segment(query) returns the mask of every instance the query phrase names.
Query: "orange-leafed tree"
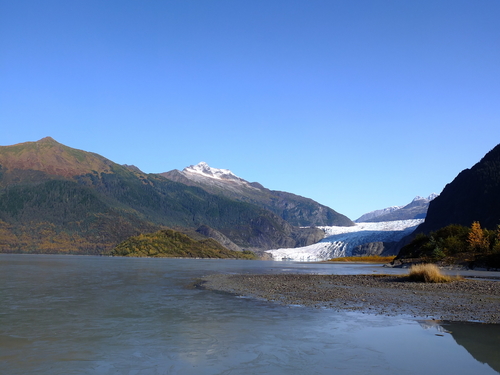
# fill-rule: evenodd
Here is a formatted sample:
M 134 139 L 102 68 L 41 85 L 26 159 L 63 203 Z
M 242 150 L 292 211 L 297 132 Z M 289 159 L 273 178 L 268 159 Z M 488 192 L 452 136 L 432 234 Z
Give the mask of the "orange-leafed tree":
M 469 247 L 471 251 L 485 253 L 489 251 L 489 247 L 490 243 L 488 236 L 485 232 L 481 227 L 479 222 L 477 221 L 472 223 L 468 238 Z

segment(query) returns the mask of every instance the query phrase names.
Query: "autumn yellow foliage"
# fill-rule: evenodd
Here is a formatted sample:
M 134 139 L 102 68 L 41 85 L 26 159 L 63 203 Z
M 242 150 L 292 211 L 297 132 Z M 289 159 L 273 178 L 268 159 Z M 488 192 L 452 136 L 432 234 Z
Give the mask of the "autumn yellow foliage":
M 482 228 L 481 229 L 480 223 L 476 221 L 472 223 L 471 229 L 468 236 L 468 242 L 470 247 L 473 251 L 482 252 L 488 252 L 490 245 L 489 239 Z

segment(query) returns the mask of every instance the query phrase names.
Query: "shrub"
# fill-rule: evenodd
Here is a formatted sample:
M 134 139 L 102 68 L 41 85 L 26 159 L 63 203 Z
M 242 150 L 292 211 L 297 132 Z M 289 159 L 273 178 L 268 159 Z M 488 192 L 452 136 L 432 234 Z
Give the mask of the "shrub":
M 445 254 L 454 255 L 460 253 L 465 253 L 468 249 L 466 239 L 465 241 L 463 237 L 461 238 L 458 236 L 453 235 L 448 237 L 443 238 L 442 243 L 443 250 Z
M 490 239 L 490 243 L 493 244 L 492 249 L 492 253 L 495 254 L 500 254 L 500 225 L 498 225 L 496 231 L 491 231 Z
M 450 276 L 443 275 L 437 266 L 433 264 L 417 264 L 419 265 L 414 265 L 410 268 L 409 277 L 410 280 L 415 281 L 429 283 L 437 283 L 450 282 L 458 279 Z
M 464 226 L 453 224 L 452 224 L 445 227 L 441 228 L 436 231 L 435 232 L 436 237 L 443 238 L 445 238 L 455 236 L 462 239 L 466 239 L 468 237 L 470 230 L 470 228 Z
M 493 247 L 492 251 L 494 255 L 495 254 L 500 254 L 500 241 L 497 241 Z
M 438 246 L 436 246 L 432 252 L 432 258 L 437 261 L 441 260 L 446 257 L 446 255 L 444 251 Z

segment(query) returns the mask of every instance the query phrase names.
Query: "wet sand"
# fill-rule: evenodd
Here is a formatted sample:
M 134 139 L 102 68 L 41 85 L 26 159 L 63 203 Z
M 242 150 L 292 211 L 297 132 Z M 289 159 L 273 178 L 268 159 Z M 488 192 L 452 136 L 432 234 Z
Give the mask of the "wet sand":
M 417 318 L 459 321 L 475 321 L 500 324 L 500 282 L 488 280 L 465 280 L 448 283 L 434 284 L 407 281 L 406 277 L 370 275 L 318 275 L 296 274 L 262 275 L 236 274 L 237 275 L 218 274 L 204 277 L 199 285 L 207 289 L 220 291 L 267 300 L 286 305 L 298 305 L 339 310 L 345 310 L 393 316 L 398 315 L 406 315 Z

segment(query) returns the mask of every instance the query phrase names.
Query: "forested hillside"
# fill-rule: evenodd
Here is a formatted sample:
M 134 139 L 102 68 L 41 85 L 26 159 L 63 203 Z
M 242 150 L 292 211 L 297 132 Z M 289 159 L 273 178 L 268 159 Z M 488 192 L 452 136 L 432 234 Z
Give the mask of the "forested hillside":
M 311 199 L 286 192 L 267 189 L 259 183 L 251 183 L 235 175 L 229 170 L 212 168 L 203 162 L 197 165 L 188 167 L 181 171 L 175 170 L 160 174 L 172 181 L 180 182 L 186 185 L 199 187 L 210 193 L 242 202 L 247 202 L 270 211 L 289 223 L 296 226 L 353 226 L 354 224 L 349 218 Z
M 0 147 L 0 252 L 63 252 L 93 254 L 107 254 L 118 243 L 132 236 L 174 226 L 196 229 L 203 224 L 215 229 L 243 248 L 261 248 L 292 247 L 311 237 L 310 233 L 289 224 L 274 213 L 249 203 L 235 201 L 225 197 L 212 194 L 198 187 L 185 185 L 154 174 L 146 174 L 137 169 L 119 165 L 99 155 L 67 147 L 50 138 L 45 138 L 39 141 Z

